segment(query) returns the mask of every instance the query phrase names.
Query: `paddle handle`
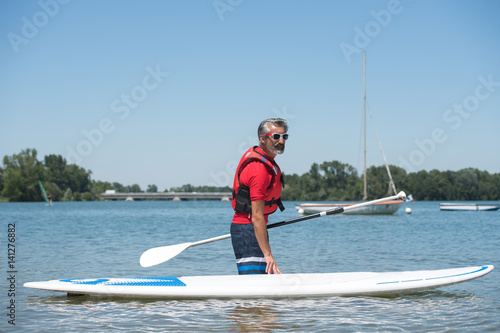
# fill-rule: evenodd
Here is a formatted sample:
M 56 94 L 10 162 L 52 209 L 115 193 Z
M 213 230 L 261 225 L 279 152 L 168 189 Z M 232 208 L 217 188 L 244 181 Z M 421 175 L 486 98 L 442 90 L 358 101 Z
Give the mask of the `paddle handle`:
M 375 204 L 386 201 L 395 200 L 403 200 L 403 202 L 406 198 L 406 195 L 404 191 L 402 191 L 397 194 L 393 196 L 366 202 L 350 206 L 344 207 L 344 211 L 347 211 L 355 209 L 366 206 Z

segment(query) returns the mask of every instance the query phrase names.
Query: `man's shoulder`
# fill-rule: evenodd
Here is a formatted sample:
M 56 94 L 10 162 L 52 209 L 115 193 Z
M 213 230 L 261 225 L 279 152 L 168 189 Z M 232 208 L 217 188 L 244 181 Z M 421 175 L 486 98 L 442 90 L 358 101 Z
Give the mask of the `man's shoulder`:
M 267 164 L 266 166 L 265 162 L 255 159 L 254 160 L 248 161 L 248 162 L 243 170 L 243 171 L 250 172 L 248 171 L 258 172 L 256 171 L 263 172 L 268 170 Z
M 273 176 L 273 173 L 264 163 L 256 161 L 252 161 L 243 169 L 240 175 L 240 179 L 245 182 L 251 181 L 255 181 L 259 183 L 268 184 L 271 180 Z

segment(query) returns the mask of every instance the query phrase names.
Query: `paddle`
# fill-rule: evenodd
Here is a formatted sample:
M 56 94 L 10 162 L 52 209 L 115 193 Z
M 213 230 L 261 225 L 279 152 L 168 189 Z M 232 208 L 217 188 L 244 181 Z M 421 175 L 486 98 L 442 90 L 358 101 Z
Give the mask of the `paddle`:
M 195 242 L 190 242 L 174 245 L 151 248 L 143 253 L 140 258 L 140 265 L 143 267 L 149 267 L 160 264 L 176 256 L 188 248 L 230 238 L 230 234 L 224 235 L 199 241 Z M 403 190 L 396 195 L 384 198 L 344 207 L 337 208 L 318 213 L 268 225 L 267 228 L 269 229 L 306 220 L 328 215 L 338 214 L 343 212 L 378 203 L 391 200 L 405 200 L 406 196 Z

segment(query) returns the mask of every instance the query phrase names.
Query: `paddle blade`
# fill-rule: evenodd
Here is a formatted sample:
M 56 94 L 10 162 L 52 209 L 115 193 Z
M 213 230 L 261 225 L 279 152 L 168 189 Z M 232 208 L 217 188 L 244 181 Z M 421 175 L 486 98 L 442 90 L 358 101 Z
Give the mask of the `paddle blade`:
M 180 244 L 175 245 L 152 248 L 146 251 L 141 255 L 140 260 L 140 265 L 143 267 L 149 267 L 160 264 L 171 259 L 176 256 L 183 251 L 190 247 L 194 243 L 184 243 Z

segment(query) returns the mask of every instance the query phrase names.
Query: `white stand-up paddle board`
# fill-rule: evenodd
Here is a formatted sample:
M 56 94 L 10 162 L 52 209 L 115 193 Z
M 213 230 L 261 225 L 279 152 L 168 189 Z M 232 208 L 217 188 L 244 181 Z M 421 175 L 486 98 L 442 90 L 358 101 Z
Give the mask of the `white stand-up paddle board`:
M 454 284 L 474 279 L 483 276 L 495 268 L 491 265 L 439 270 L 418 271 L 388 272 L 379 273 L 371 272 L 295 274 L 267 275 L 236 275 L 214 276 L 157 277 L 116 278 L 51 280 L 51 281 L 25 283 L 23 287 L 38 289 L 63 292 L 80 295 L 100 295 L 126 297 L 166 298 L 175 299 L 232 298 L 269 298 L 292 297 L 327 296 L 385 295 L 415 291 L 440 287 Z

